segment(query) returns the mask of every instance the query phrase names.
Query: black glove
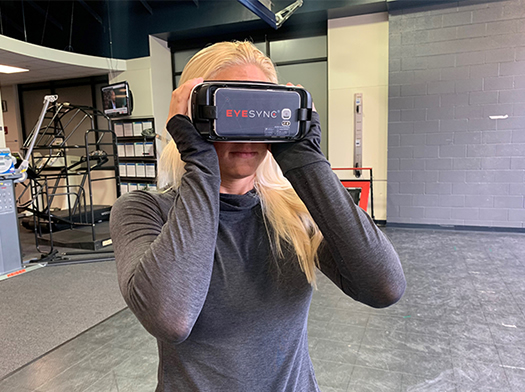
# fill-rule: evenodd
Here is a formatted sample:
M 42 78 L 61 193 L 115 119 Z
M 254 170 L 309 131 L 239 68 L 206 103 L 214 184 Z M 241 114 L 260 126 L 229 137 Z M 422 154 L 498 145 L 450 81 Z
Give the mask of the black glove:
M 319 115 L 315 110 L 312 115 L 311 125 L 304 138 L 296 142 L 278 143 L 271 144 L 271 152 L 285 175 L 287 171 L 313 163 L 326 160 L 321 150 L 320 144 L 321 140 L 321 131 Z
M 195 128 L 188 116 L 178 114 L 172 117 L 167 123 L 166 128 L 172 137 L 181 155 L 182 161 L 187 161 L 189 157 L 194 155 L 213 151 L 215 154 L 215 150 L 212 143 L 206 142 Z

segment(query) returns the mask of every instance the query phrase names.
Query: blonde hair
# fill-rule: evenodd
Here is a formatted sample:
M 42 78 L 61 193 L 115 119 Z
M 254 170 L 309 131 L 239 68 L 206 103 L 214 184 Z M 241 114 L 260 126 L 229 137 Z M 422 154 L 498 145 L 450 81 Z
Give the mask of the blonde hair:
M 255 189 L 260 198 L 263 214 L 273 249 L 278 256 L 283 256 L 283 244 L 290 244 L 295 251 L 300 268 L 304 272 L 309 283 L 315 285 L 315 269 L 318 265 L 317 252 L 323 237 L 319 229 L 305 206 L 283 174 L 272 154 L 268 153 L 256 171 L 255 180 Z M 261 52 L 250 42 L 221 42 L 205 48 L 192 57 L 185 67 L 181 76 L 180 84 L 194 78 L 201 77 L 208 80 L 221 71 L 233 66 L 251 64 L 258 66 L 266 76 L 270 82 L 277 83 L 277 75 L 272 61 Z M 158 185 L 160 189 L 168 187 L 178 188 L 182 177 L 185 172 L 183 162 L 174 142 L 170 141 L 164 148 L 159 163 Z

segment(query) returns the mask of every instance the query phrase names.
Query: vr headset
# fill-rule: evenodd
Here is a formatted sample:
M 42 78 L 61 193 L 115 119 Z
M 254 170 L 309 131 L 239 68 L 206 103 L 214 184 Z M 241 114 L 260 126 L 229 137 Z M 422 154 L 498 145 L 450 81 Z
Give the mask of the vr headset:
M 299 141 L 305 135 L 310 126 L 312 111 L 312 101 L 311 96 L 305 89 L 293 86 L 285 86 L 261 82 L 209 81 L 195 86 L 191 92 L 188 105 L 189 111 L 189 116 L 198 132 L 206 139 L 212 141 L 263 142 L 267 143 Z

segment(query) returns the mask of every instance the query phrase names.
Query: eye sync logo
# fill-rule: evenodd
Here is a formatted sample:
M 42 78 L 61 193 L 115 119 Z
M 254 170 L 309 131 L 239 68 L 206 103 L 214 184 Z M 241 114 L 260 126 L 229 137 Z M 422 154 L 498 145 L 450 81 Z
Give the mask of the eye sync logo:
M 242 110 L 226 109 L 226 117 L 247 118 L 277 118 L 278 111 L 272 110 L 274 111 L 267 111 L 261 110 L 263 111 L 253 110 Z

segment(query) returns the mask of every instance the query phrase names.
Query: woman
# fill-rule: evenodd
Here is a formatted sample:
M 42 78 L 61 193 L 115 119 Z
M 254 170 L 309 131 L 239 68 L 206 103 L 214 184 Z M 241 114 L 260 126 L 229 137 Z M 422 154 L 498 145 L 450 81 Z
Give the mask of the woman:
M 203 140 L 186 116 L 188 98 L 192 87 L 203 80 L 233 80 L 277 82 L 276 72 L 270 60 L 248 42 L 222 42 L 209 47 L 196 54 L 186 66 L 181 77 L 181 86 L 173 91 L 167 128 L 174 141 L 162 154 L 159 180 L 172 186 L 163 193 L 134 192 L 124 195 L 114 205 L 111 216 L 111 227 L 121 291 L 128 305 L 146 329 L 157 338 L 160 359 L 157 392 L 186 391 L 266 391 L 319 391 L 308 352 L 306 323 L 317 267 L 349 296 L 372 307 L 386 307 L 396 302 L 404 292 L 405 280 L 398 258 L 391 244 L 364 211 L 356 207 L 347 191 L 343 188 L 320 149 L 319 116 L 314 112 L 312 126 L 301 142 L 266 145 L 261 143 L 211 143 Z

